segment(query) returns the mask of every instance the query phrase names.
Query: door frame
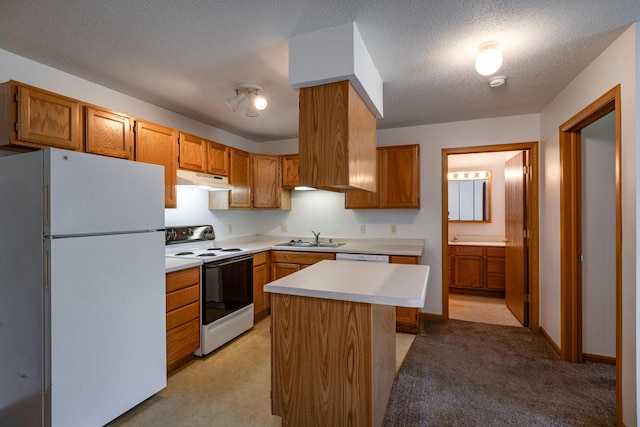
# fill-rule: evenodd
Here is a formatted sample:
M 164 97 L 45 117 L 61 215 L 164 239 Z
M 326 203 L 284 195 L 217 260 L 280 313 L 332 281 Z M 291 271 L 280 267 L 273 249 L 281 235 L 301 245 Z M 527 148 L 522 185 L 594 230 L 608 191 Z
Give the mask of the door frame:
M 528 151 L 528 155 L 530 170 L 527 183 L 527 217 L 530 235 L 528 239 L 528 264 L 529 302 L 528 306 L 529 322 L 528 328 L 534 331 L 539 331 L 539 198 L 538 171 L 539 165 L 538 142 L 531 142 L 513 143 L 479 146 L 450 148 L 442 149 L 442 211 L 441 215 L 442 231 L 442 318 L 449 319 L 449 286 L 450 281 L 449 268 L 448 243 L 448 182 L 447 178 L 448 170 L 448 156 L 454 154 L 468 154 L 511 151 Z
M 559 127 L 560 179 L 560 232 L 561 302 L 561 356 L 565 361 L 582 362 L 582 287 L 581 274 L 582 266 L 579 260 L 581 249 L 581 130 L 615 110 L 615 143 L 616 219 L 616 376 L 616 399 L 617 419 L 622 420 L 622 194 L 621 181 L 622 177 L 621 106 L 621 88 L 618 84 Z

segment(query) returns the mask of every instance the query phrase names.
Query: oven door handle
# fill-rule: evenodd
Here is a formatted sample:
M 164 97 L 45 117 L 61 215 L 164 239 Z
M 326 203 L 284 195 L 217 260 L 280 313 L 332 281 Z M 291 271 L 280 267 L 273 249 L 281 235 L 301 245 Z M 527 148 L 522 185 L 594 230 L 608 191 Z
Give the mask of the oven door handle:
M 206 268 L 216 268 L 238 262 L 252 259 L 253 255 L 246 255 L 248 256 L 243 256 L 232 258 L 226 260 L 222 260 L 217 262 L 213 262 L 205 263 L 204 266 Z

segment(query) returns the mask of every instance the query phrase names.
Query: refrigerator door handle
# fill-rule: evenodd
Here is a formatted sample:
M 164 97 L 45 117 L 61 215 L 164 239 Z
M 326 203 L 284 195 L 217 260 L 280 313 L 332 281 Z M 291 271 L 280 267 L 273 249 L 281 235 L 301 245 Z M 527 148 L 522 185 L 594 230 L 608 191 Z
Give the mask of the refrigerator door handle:
M 47 251 L 45 251 L 45 269 L 44 273 L 45 277 L 45 290 L 48 291 L 50 287 L 50 253 L 47 249 Z

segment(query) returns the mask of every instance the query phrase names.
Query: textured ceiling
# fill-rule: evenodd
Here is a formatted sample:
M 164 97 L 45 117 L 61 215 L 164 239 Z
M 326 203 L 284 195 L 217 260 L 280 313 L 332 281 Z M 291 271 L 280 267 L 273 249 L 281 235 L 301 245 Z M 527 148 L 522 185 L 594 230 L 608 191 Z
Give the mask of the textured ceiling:
M 297 136 L 297 93 L 288 86 L 288 40 L 291 36 L 355 21 L 384 84 L 384 118 L 378 120 L 378 129 L 538 112 L 629 25 L 640 18 L 639 0 L 480 0 L 470 1 L 309 0 L 214 1 L 176 0 L 55 0 L 3 0 L 0 4 L 0 48 L 65 71 L 255 141 L 284 139 Z M 241 81 L 263 85 L 270 105 L 258 118 L 247 118 L 242 109 L 234 114 L 223 101 L 234 94 L 232 87 Z M 498 74 L 507 75 L 507 85 L 492 89 L 473 68 L 478 45 L 489 40 L 498 40 L 505 60 Z

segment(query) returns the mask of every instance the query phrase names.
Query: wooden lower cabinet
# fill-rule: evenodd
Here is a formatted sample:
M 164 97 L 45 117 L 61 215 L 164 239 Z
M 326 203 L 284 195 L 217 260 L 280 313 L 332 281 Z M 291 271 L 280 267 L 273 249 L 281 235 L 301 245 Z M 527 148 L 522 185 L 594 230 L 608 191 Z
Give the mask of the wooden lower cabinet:
M 505 289 L 505 247 L 482 246 L 450 245 L 449 247 L 450 281 L 449 290 L 454 293 L 467 293 L 483 295 L 490 295 L 504 297 Z
M 396 329 L 398 332 L 417 333 L 419 329 L 420 309 L 418 308 L 404 307 L 396 307 Z M 407 264 L 420 264 L 420 257 L 412 256 L 390 256 L 390 263 Z
M 166 325 L 167 331 L 166 342 L 167 372 L 169 373 L 191 360 L 194 356 L 194 352 L 200 347 L 200 266 L 167 273 L 166 278 Z
M 254 294 L 253 298 L 254 302 L 254 321 L 261 319 L 269 314 L 270 308 L 270 301 L 269 294 L 264 292 L 264 285 L 270 282 L 269 251 L 257 253 L 253 255 L 253 286 Z

